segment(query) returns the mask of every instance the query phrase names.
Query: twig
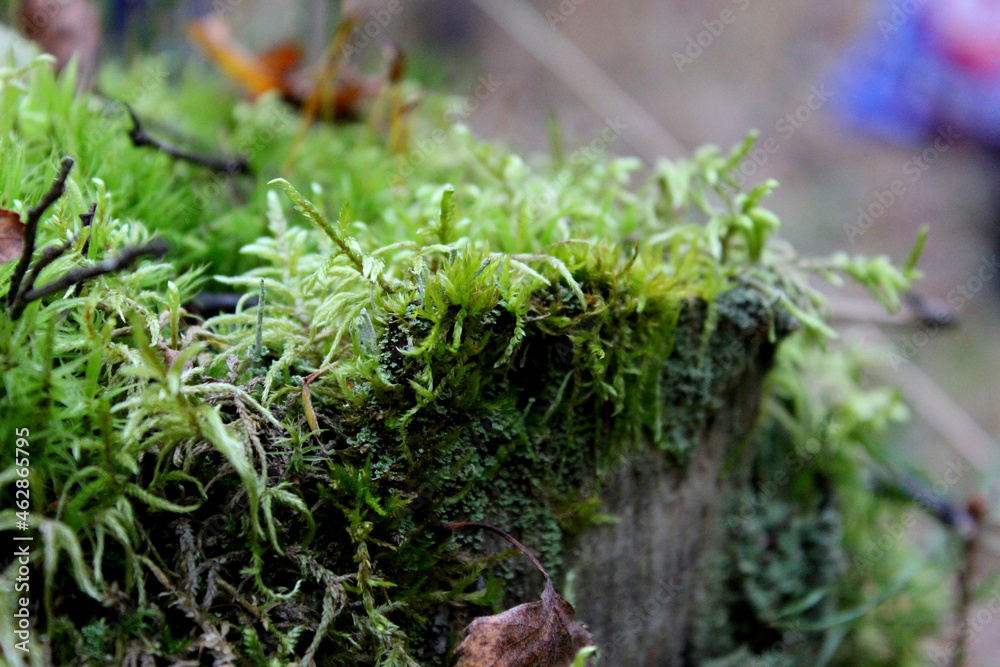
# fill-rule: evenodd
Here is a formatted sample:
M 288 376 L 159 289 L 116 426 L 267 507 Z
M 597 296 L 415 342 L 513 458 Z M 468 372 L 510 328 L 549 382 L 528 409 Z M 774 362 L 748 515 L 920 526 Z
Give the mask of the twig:
M 116 256 L 104 260 L 96 265 L 75 269 L 65 274 L 61 277 L 39 288 L 33 288 L 22 293 L 11 308 L 11 316 L 14 320 L 19 316 L 27 304 L 44 297 L 67 289 L 72 286 L 80 284 L 92 278 L 121 270 L 130 266 L 141 257 L 146 255 L 158 257 L 162 257 L 167 251 L 167 246 L 164 241 L 156 239 L 144 245 L 127 248 Z
M 889 313 L 882 304 L 872 299 L 853 298 L 836 295 L 826 296 L 831 308 L 832 318 L 837 321 L 865 323 L 869 324 L 907 326 L 915 324 L 927 328 L 948 328 L 956 326 L 959 322 L 958 314 L 944 302 L 911 292 L 904 296 L 905 306 L 900 313 Z
M 24 295 L 32 290 L 38 277 L 42 271 L 54 261 L 63 255 L 73 244 L 72 239 L 59 246 L 48 246 L 44 248 L 36 261 L 32 264 L 28 273 L 20 287 L 15 301 L 23 301 Z
M 239 293 L 200 292 L 182 305 L 189 313 L 197 315 L 204 319 L 208 319 L 222 313 L 235 313 L 240 301 L 245 298 L 244 307 L 251 308 L 257 306 L 259 301 L 257 296 L 246 297 L 246 295 Z
M 92 225 L 93 219 L 96 213 L 97 202 L 93 202 L 88 212 L 79 216 L 81 221 L 83 230 L 89 229 Z M 91 239 L 94 230 L 90 229 L 81 251 L 82 258 L 88 258 Z M 82 291 L 83 284 L 81 283 L 76 286 L 73 297 L 79 297 Z
M 80 217 L 83 229 L 87 229 L 91 227 L 94 218 L 96 213 L 97 203 L 93 202 L 88 212 L 79 216 Z M 81 253 L 84 258 L 88 258 L 89 250 L 93 230 L 91 230 L 91 234 L 88 234 L 83 247 Z
M 134 146 L 139 147 L 150 147 L 165 153 L 174 158 L 202 166 L 218 172 L 234 175 L 244 174 L 248 175 L 252 174 L 252 170 L 246 158 L 241 156 L 221 157 L 202 155 L 190 152 L 152 137 L 143 129 L 140 121 L 130 105 L 124 104 L 133 124 L 132 128 L 129 132 L 129 136 Z
M 968 513 L 975 523 L 975 530 L 962 541 L 961 565 L 956 580 L 957 591 L 956 610 L 956 629 L 955 648 L 952 656 L 951 667 L 966 667 L 968 643 L 971 638 L 970 612 L 975 596 L 974 578 L 976 558 L 982 543 L 982 529 L 987 518 L 987 505 L 981 496 L 973 496 L 968 503 Z
M 979 530 L 979 523 L 973 514 L 947 497 L 939 494 L 916 479 L 906 475 L 897 475 L 890 477 L 879 476 L 874 481 L 876 489 L 898 494 L 906 498 L 964 540 L 972 539 Z
M 955 614 L 956 618 L 956 629 L 955 646 L 950 667 L 965 667 L 966 663 L 968 642 L 971 636 L 969 618 L 969 614 L 974 595 L 972 578 L 973 572 L 973 562 L 978 546 L 978 539 L 974 536 L 972 539 L 964 540 L 962 546 L 961 564 L 956 580 L 957 594 Z
M 933 326 L 949 327 L 958 324 L 959 320 L 958 312 L 945 301 L 929 297 L 913 292 L 907 292 L 903 297 L 916 318 L 921 324 L 928 327 Z
M 42 198 L 37 205 L 28 210 L 27 219 L 25 223 L 23 247 L 22 254 L 12 276 L 7 298 L 8 309 L 12 309 L 15 302 L 18 298 L 22 281 L 28 269 L 34 254 L 38 225 L 46 210 L 61 197 L 65 190 L 65 183 L 74 164 L 73 158 L 63 157 L 60 170 L 48 192 Z

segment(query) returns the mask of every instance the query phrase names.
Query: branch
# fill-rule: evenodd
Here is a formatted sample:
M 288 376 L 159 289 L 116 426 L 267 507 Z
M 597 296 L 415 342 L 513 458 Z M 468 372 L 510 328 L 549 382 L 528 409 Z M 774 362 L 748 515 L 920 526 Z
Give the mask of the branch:
M 33 290 L 36 280 L 42 271 L 49 265 L 64 254 L 73 245 L 73 241 L 68 241 L 59 246 L 48 246 L 43 249 L 38 259 L 31 265 L 30 269 L 21 286 L 15 299 L 15 303 L 24 300 L 24 295 Z
M 252 170 L 246 158 L 241 156 L 224 157 L 208 156 L 189 152 L 181 148 L 156 139 L 145 132 L 137 116 L 129 104 L 124 104 L 133 124 L 132 128 L 129 132 L 129 136 L 134 146 L 139 147 L 150 147 L 165 153 L 173 158 L 206 167 L 214 171 L 232 175 L 245 174 L 252 174 Z
M 78 268 L 68 272 L 61 277 L 41 287 L 28 290 L 23 293 L 11 309 L 11 319 L 17 318 L 28 303 L 80 284 L 95 277 L 112 273 L 129 267 L 141 257 L 146 256 L 162 257 L 167 251 L 167 245 L 163 240 L 155 239 L 145 245 L 127 248 L 115 257 L 108 258 L 97 264 L 92 266 Z
M 959 322 L 958 313 L 942 300 L 924 296 L 913 292 L 909 292 L 904 295 L 905 306 L 900 313 L 888 313 L 883 305 L 871 299 L 862 299 L 832 295 L 826 296 L 832 311 L 832 319 L 840 321 L 866 323 L 870 324 L 908 326 L 913 325 L 929 328 L 948 328 L 956 326 Z
M 88 212 L 79 216 L 82 224 L 82 228 L 85 230 L 91 227 L 94 217 L 96 213 L 97 203 L 93 202 Z M 93 231 L 92 228 L 88 234 L 83 246 L 81 250 L 81 254 L 84 259 L 88 259 L 90 245 Z M 73 295 L 74 297 L 79 297 L 82 291 L 82 283 L 77 285 Z
M 96 213 L 97 203 L 93 202 L 88 212 L 79 216 L 84 229 L 91 227 L 94 217 Z M 92 233 L 92 229 L 84 243 L 81 253 L 84 258 L 88 257 Z
M 979 532 L 979 523 L 973 513 L 945 496 L 939 494 L 915 478 L 905 475 L 898 475 L 891 477 L 879 476 L 874 481 L 875 490 L 883 490 L 900 495 L 916 505 L 964 540 L 971 540 Z
M 12 276 L 9 290 L 7 294 L 7 305 L 10 310 L 18 298 L 22 282 L 29 267 L 35 248 L 38 225 L 46 210 L 62 196 L 65 190 L 65 183 L 74 164 L 73 158 L 63 157 L 60 170 L 48 192 L 42 198 L 37 205 L 29 209 L 25 223 L 23 247 L 22 254 Z

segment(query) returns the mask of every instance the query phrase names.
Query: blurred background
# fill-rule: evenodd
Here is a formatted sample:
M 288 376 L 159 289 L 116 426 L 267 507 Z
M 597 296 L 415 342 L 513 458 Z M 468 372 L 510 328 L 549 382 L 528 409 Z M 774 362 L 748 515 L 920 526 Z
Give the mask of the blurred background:
M 784 235 L 804 254 L 886 254 L 903 263 L 921 226 L 930 226 L 919 293 L 958 320 L 956 327 L 887 323 L 848 289 L 834 303 L 844 339 L 863 338 L 890 345 L 874 353 L 884 379 L 899 386 L 916 410 L 913 422 L 896 433 L 897 446 L 936 478 L 959 458 L 975 466 L 948 491 L 954 498 L 997 486 L 998 461 L 995 438 L 1000 428 L 1000 158 L 1000 3 L 995 0 L 804 1 L 769 0 L 369 0 L 351 3 L 361 20 L 348 42 L 360 67 L 379 62 L 386 41 L 398 42 L 409 61 L 407 73 L 431 89 L 449 91 L 463 101 L 462 118 L 481 135 L 509 144 L 524 152 L 573 151 L 599 140 L 612 153 L 644 158 L 679 157 L 707 142 L 730 148 L 755 128 L 761 135 L 742 171 L 751 185 L 772 177 L 782 183 L 769 205 L 784 221 Z M 304 46 L 307 62 L 320 59 L 336 27 L 341 7 L 335 0 L 122 0 L 87 3 L 77 0 L 42 0 L 68 12 L 72 6 L 89 4 L 98 10 L 104 36 L 95 47 L 105 58 L 162 50 L 212 66 L 184 34 L 189 21 L 210 12 L 224 16 L 241 42 L 255 53 L 291 41 Z M 972 665 L 1000 665 L 1000 619 L 991 619 L 993 630 L 974 634 Z M 4 22 L 16 25 L 20 2 L 0 1 Z

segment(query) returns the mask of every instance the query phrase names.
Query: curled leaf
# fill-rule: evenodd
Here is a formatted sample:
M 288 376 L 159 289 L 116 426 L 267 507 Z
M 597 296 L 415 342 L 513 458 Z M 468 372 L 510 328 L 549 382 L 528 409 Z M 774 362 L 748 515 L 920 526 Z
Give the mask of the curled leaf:
M 554 590 L 551 581 L 547 581 L 540 601 L 523 604 L 496 615 L 476 618 L 465 629 L 464 638 L 457 648 L 460 658 L 456 667 L 571 667 L 580 650 L 592 644 L 592 635 L 574 618 L 575 611 L 571 604 Z
M 488 524 L 477 522 L 460 522 L 443 525 L 450 530 L 465 527 L 481 527 L 495 532 L 521 550 L 544 575 L 546 582 L 540 601 L 522 604 L 499 614 L 475 619 L 465 629 L 463 639 L 456 649 L 459 659 L 455 667 L 572 667 L 583 649 L 593 645 L 592 636 L 575 618 L 575 610 L 569 602 L 555 591 L 549 575 L 534 556 L 522 544 L 505 532 Z

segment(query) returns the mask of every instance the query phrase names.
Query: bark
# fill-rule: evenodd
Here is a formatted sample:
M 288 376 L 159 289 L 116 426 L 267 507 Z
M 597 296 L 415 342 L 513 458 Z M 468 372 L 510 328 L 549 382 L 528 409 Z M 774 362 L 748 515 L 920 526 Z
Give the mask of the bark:
M 630 457 L 609 476 L 603 495 L 603 512 L 618 518 L 617 523 L 596 526 L 582 536 L 575 562 L 572 595 L 578 618 L 587 624 L 603 654 L 603 662 L 618 667 L 675 667 L 696 664 L 698 620 L 715 602 L 707 586 L 718 551 L 725 546 L 721 536 L 726 501 L 745 486 L 746 475 L 739 474 L 758 415 L 762 384 L 776 347 L 758 335 L 756 340 L 747 340 L 748 363 L 730 382 L 718 412 L 705 424 L 692 459 L 680 467 L 668 465 L 658 453 L 645 450 Z

